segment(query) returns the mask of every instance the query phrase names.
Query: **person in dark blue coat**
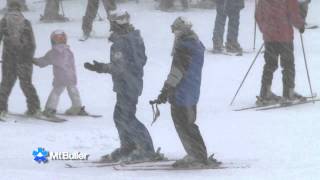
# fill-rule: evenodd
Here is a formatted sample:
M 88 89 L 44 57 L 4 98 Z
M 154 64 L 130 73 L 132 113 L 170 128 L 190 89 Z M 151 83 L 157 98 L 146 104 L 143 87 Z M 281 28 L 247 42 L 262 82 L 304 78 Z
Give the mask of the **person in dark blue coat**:
M 204 54 L 205 48 L 195 33 L 192 29 L 192 24 L 183 17 L 178 17 L 171 27 L 172 31 L 175 35 L 175 41 L 172 56 L 173 54 L 173 59 L 171 69 L 167 79 L 156 102 L 159 104 L 169 101 L 171 105 L 171 114 L 174 124 L 187 155 L 182 159 L 177 161 L 172 165 L 175 167 L 187 168 L 196 166 L 201 167 L 208 165 L 207 150 L 204 142 L 198 127 L 195 123 L 197 114 L 197 105 L 199 100 L 202 75 L 202 69 L 204 61 Z
M 121 14 L 111 14 L 109 18 L 111 25 L 111 31 L 113 32 L 109 39 L 113 44 L 111 47 L 111 62 L 106 64 L 94 61 L 93 64 L 89 63 L 85 63 L 85 67 L 86 69 L 100 73 L 109 73 L 112 75 L 113 85 L 114 83 L 113 90 L 117 95 L 117 100 L 114 112 L 114 121 L 118 131 L 120 139 L 120 148 L 117 149 L 110 154 L 103 157 L 102 161 L 110 162 L 125 161 L 135 161 L 156 160 L 160 157 L 155 152 L 151 136 L 146 128 L 136 117 L 136 106 L 138 102 L 138 98 L 141 94 L 143 89 L 143 68 L 146 64 L 147 58 L 145 54 L 145 48 L 144 43 L 139 31 L 134 29 L 134 28 L 129 22 L 129 14 L 126 12 Z
M 176 0 L 160 0 L 160 2 L 159 6 L 160 10 L 165 11 L 170 11 L 170 9 L 173 10 L 172 8 L 174 7 L 175 1 Z M 183 9 L 185 10 L 189 8 L 189 1 L 187 0 L 180 0 L 180 2 L 182 6 Z
M 240 12 L 244 7 L 244 0 L 217 0 L 216 3 L 217 12 L 213 36 L 213 50 L 218 53 L 222 51 L 223 51 L 223 40 L 225 28 L 226 21 L 227 17 L 229 19 L 228 23 L 228 27 L 227 40 L 225 46 L 227 51 L 230 52 L 242 52 L 242 48 L 238 42 L 238 34 L 240 21 Z

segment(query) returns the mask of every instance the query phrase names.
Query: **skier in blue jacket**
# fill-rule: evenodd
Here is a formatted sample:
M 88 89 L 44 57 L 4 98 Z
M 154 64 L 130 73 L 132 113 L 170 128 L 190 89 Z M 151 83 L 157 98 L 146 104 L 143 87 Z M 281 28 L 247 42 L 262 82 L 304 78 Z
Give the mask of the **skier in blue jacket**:
M 143 68 L 147 60 L 144 43 L 139 30 L 135 30 L 129 21 L 129 14 L 126 12 L 121 14 L 118 13 L 110 15 L 109 19 L 111 24 L 111 31 L 113 32 L 109 39 L 113 44 L 111 47 L 111 62 L 106 64 L 94 61 L 93 63 L 85 63 L 85 67 L 86 69 L 100 73 L 108 73 L 112 75 L 113 86 L 113 90 L 117 95 L 117 100 L 114 112 L 114 121 L 118 131 L 120 139 L 120 148 L 117 149 L 110 154 L 103 157 L 102 161 L 110 162 L 125 161 L 145 161 L 156 160 L 160 157 L 155 152 L 151 136 L 146 128 L 136 117 L 136 106 L 138 102 L 138 98 L 141 94 L 143 89 Z
M 156 102 L 159 104 L 169 102 L 171 105 L 171 115 L 176 129 L 182 143 L 187 154 L 183 159 L 177 161 L 172 165 L 175 167 L 182 168 L 203 167 L 207 166 L 210 161 L 208 161 L 206 147 L 201 135 L 198 127 L 195 123 L 197 114 L 197 105 L 199 100 L 202 75 L 202 69 L 204 61 L 204 54 L 205 48 L 195 33 L 192 29 L 192 24 L 185 17 L 180 17 L 176 19 L 171 27 L 172 31 L 175 35 L 175 41 L 172 56 L 173 54 L 173 59 L 171 69 L 167 79 Z

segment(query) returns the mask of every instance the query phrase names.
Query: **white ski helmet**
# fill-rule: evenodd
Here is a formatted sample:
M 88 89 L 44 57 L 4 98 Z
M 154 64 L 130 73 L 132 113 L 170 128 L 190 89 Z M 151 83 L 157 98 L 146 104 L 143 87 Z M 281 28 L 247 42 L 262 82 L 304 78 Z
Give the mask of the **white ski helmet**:
M 119 11 L 115 11 L 110 14 L 109 19 L 112 23 L 117 23 L 115 24 L 122 25 L 129 24 L 130 22 L 130 16 L 128 12 L 126 11 L 121 11 L 117 10 Z
M 62 30 L 56 30 L 52 32 L 51 37 L 50 35 L 52 45 L 59 44 L 66 44 L 67 42 L 67 37 L 66 33 Z

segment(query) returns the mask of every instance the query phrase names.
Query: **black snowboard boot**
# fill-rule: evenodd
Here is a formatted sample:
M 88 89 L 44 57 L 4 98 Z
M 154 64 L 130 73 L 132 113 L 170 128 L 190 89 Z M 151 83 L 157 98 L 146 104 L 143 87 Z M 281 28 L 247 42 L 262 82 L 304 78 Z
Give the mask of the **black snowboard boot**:
M 278 103 L 282 98 L 279 96 L 275 94 L 271 91 L 271 86 L 264 86 L 264 84 L 261 88 L 260 95 L 257 99 L 256 104 L 259 105 L 265 105 Z

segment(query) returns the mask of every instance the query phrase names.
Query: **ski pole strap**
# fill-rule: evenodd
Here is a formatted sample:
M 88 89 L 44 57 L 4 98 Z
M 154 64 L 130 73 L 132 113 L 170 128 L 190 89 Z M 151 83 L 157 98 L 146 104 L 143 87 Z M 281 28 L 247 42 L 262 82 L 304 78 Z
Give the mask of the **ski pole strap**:
M 160 112 L 158 107 L 158 103 L 151 103 L 150 101 L 151 107 L 152 105 L 153 117 L 153 122 L 152 120 L 151 126 L 155 123 L 160 116 Z

